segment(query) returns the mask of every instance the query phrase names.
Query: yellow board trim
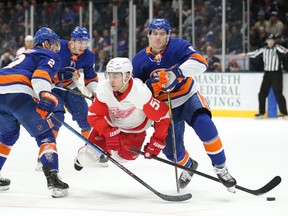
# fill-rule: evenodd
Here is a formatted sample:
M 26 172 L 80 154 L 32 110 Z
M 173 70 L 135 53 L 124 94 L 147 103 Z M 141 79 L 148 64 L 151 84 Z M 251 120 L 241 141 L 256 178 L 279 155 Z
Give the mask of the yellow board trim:
M 257 112 L 258 111 L 244 110 L 212 110 L 212 115 L 216 117 L 216 116 L 219 117 L 239 117 L 244 118 L 242 117 L 247 118 L 254 118 L 254 116 Z M 266 116 L 264 115 L 264 117 L 268 117 Z

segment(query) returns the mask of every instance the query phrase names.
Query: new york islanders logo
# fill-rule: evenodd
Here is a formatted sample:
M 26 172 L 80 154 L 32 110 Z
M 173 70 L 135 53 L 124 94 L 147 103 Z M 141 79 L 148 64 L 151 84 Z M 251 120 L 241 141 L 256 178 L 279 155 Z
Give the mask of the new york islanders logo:
M 154 58 L 153 60 L 150 56 L 149 59 L 150 61 L 154 62 L 158 65 L 160 65 L 162 58 L 162 54 L 161 53 L 157 54 Z
M 135 106 L 132 107 L 126 110 L 122 110 L 118 108 L 120 107 L 110 108 L 109 108 L 112 114 L 116 119 L 121 118 L 123 119 L 128 117 L 136 108 Z

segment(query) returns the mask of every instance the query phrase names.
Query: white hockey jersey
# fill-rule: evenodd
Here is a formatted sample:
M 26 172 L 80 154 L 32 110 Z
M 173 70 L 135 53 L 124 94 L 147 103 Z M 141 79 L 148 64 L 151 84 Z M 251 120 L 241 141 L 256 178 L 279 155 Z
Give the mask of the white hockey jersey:
M 137 133 L 142 132 L 146 130 L 150 127 L 153 121 L 159 121 L 163 118 L 169 118 L 168 113 L 167 105 L 159 100 L 154 98 L 148 88 L 141 80 L 137 79 L 131 79 L 129 82 L 129 87 L 126 92 L 118 96 L 117 97 L 117 92 L 113 92 L 112 88 L 108 80 L 99 83 L 98 87 L 95 93 L 96 98 L 92 105 L 90 106 L 89 110 L 88 117 L 103 117 L 109 125 L 111 127 L 118 127 L 122 132 L 131 133 Z M 97 127 L 101 128 L 101 121 L 98 120 Z

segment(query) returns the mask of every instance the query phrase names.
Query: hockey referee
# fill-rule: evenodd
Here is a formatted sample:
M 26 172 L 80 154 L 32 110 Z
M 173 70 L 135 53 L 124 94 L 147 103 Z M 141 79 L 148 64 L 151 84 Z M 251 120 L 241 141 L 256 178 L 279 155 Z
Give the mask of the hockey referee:
M 264 74 L 263 79 L 258 96 L 259 104 L 259 113 L 255 114 L 255 118 L 263 118 L 266 108 L 265 110 L 266 99 L 269 93 L 270 88 L 272 86 L 281 114 L 277 117 L 287 118 L 287 111 L 286 100 L 282 92 L 283 90 L 283 77 L 281 65 L 281 60 L 284 55 L 288 53 L 288 49 L 280 45 L 275 43 L 275 34 L 269 34 L 266 40 L 267 45 L 256 50 L 252 52 L 247 53 L 247 56 L 251 58 L 262 57 L 264 64 Z

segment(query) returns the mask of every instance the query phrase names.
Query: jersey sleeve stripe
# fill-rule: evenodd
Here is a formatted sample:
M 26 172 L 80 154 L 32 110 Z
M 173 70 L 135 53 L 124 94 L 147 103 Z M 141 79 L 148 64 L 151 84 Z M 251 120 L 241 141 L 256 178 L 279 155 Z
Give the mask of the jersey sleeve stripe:
M 186 83 L 183 84 L 177 92 L 172 92 L 170 93 L 171 99 L 180 97 L 181 96 L 185 95 L 189 93 L 193 85 L 193 79 L 192 77 L 188 77 Z M 164 94 L 161 94 L 156 98 L 162 101 L 167 101 L 168 96 L 167 93 L 162 93 Z
M 10 85 L 22 83 L 29 86 L 30 87 L 32 87 L 31 81 L 28 77 L 24 75 L 15 74 L 11 74 L 9 75 L 1 75 L 0 78 L 0 85 Z
M 98 82 L 98 76 L 95 77 L 91 79 L 86 79 L 84 80 L 85 86 L 89 84 L 90 83 L 96 81 L 94 82 Z
M 48 81 L 51 83 L 52 83 L 51 78 L 48 72 L 43 70 L 35 70 L 33 74 L 32 79 L 38 78 L 47 80 Z
M 189 59 L 193 59 L 197 61 L 206 65 L 207 68 L 208 64 L 206 60 L 203 56 L 198 53 L 196 53 L 194 54 L 189 57 Z

